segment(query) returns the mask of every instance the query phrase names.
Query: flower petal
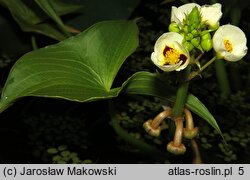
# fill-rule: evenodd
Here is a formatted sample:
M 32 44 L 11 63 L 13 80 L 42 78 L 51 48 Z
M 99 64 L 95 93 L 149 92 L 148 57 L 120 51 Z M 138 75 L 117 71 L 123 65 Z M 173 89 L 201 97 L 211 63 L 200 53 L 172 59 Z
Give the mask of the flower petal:
M 246 45 L 247 44 L 247 40 L 245 35 L 243 31 L 239 28 L 238 27 L 233 25 L 228 24 L 226 25 L 220 26 L 213 36 L 213 47 L 217 54 L 222 57 L 226 60 L 231 61 L 237 61 L 243 58 L 246 54 L 248 49 Z M 230 46 L 230 48 L 228 47 L 226 46 Z M 227 42 L 227 44 L 224 43 Z
M 177 22 L 175 23 L 179 24 L 183 23 L 183 21 L 186 16 L 187 15 L 191 12 L 194 7 L 196 7 L 200 8 L 200 5 L 199 5 L 195 3 L 188 3 L 179 7 L 178 8 L 174 6 L 172 7 L 171 16 L 171 22 Z
M 173 32 L 167 32 L 169 33 L 165 33 L 159 37 L 155 44 L 154 48 L 154 52 L 151 54 L 151 58 L 154 64 L 158 67 L 164 71 L 175 71 L 173 70 L 179 71 L 185 68 L 189 63 L 190 57 L 189 58 L 189 53 L 186 49 L 182 44 L 183 38 L 180 34 Z
M 219 20 L 220 20 L 222 16 L 221 5 L 220 3 L 215 3 L 217 4 L 209 5 L 203 5 L 201 8 L 202 23 L 203 22 L 204 22 L 213 29 L 217 29 L 217 28 L 219 25 Z

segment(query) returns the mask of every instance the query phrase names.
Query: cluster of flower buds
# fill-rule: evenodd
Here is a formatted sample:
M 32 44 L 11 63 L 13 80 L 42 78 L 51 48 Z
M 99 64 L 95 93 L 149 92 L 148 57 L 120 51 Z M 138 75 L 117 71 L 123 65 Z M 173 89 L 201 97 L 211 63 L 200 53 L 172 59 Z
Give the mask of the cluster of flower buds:
M 201 6 L 195 3 L 189 3 L 178 7 L 172 7 L 171 16 L 171 23 L 168 29 L 170 32 L 165 33 L 159 37 L 154 46 L 154 51 L 151 55 L 151 58 L 154 64 L 164 71 L 178 71 L 182 70 L 188 66 L 190 62 L 190 54 L 197 50 L 201 52 L 207 52 L 214 48 L 218 59 L 224 59 L 230 61 L 238 61 L 247 54 L 246 38 L 244 32 L 239 28 L 229 24 L 220 26 L 220 20 L 222 16 L 221 8 L 221 4 L 217 3 L 212 5 L 207 5 Z

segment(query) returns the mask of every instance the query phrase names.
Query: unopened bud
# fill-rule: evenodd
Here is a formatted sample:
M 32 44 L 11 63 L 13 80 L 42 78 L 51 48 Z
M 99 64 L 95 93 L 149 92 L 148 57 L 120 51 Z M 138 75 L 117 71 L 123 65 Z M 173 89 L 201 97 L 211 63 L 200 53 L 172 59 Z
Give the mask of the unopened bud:
M 213 46 L 212 41 L 211 39 L 203 39 L 201 42 L 201 46 L 203 49 L 204 50 L 208 52 L 208 51 L 212 49 Z
M 173 22 L 169 25 L 168 30 L 171 32 L 179 32 L 180 30 L 178 25 L 174 22 Z
M 188 22 L 187 22 L 190 26 L 194 27 L 192 28 L 194 29 L 198 27 L 201 21 L 201 17 L 200 13 L 198 9 L 199 8 L 195 6 L 187 17 Z
M 205 33 L 207 34 L 202 35 L 201 39 L 202 37 L 202 40 L 211 39 L 211 37 L 210 33 Z
M 208 28 L 213 31 L 217 30 L 219 28 L 220 24 L 218 21 L 217 23 L 212 26 L 210 25 Z
M 191 32 L 194 37 L 198 36 L 199 33 L 198 32 L 196 29 L 192 30 Z
M 191 41 L 191 42 L 194 47 L 198 47 L 200 44 L 200 37 L 195 37 L 197 38 L 193 38 Z
M 193 49 L 195 47 L 192 45 L 193 44 L 187 41 L 186 41 L 184 42 L 183 43 L 183 44 L 190 53 Z
M 193 35 L 191 33 L 187 33 L 184 38 L 186 39 L 184 40 L 191 41 L 189 40 L 193 39 Z
M 189 32 L 188 27 L 186 24 L 183 28 L 183 30 L 186 34 L 187 33 Z

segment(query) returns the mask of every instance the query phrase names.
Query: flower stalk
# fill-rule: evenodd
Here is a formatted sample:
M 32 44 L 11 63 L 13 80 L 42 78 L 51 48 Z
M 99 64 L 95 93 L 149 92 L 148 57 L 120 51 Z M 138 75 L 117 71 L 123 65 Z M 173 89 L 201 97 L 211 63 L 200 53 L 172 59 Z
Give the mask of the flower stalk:
M 185 69 L 184 74 L 184 81 L 180 84 L 178 89 L 177 92 L 176 99 L 175 103 L 173 107 L 172 114 L 173 118 L 175 118 L 179 116 L 182 116 L 184 108 L 186 101 L 187 95 L 188 93 L 189 81 L 186 81 L 188 76 L 189 76 L 189 74 L 191 70 L 191 66 L 189 66 Z
M 171 116 L 172 111 L 171 108 L 166 108 L 166 109 L 157 115 L 153 120 L 151 119 L 147 121 L 143 124 L 143 126 L 146 132 L 152 136 L 156 136 L 156 137 L 160 135 L 161 129 L 160 125 L 164 119 L 165 119 Z
M 214 57 L 210 60 L 197 71 L 190 73 L 189 78 L 188 76 L 188 80 L 190 80 L 194 78 L 194 77 L 198 75 L 211 64 L 216 60 L 216 56 Z
M 186 124 L 186 126 L 183 131 L 183 137 L 185 137 L 187 139 L 192 139 L 196 137 L 199 131 L 198 127 L 194 127 L 194 124 L 192 114 L 188 109 L 184 109 L 185 118 Z
M 182 143 L 183 129 L 183 116 L 179 116 L 174 119 L 176 127 L 175 133 L 173 141 L 169 142 L 167 146 L 167 150 L 172 153 L 176 155 L 180 155 L 185 153 L 186 152 L 186 148 L 184 144 Z

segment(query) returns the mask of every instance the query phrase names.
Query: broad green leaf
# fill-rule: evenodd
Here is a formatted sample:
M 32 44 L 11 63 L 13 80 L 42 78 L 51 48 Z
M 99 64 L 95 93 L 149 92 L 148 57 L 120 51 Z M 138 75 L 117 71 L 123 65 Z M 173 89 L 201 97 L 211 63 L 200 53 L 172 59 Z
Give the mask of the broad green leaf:
M 134 74 L 124 85 L 123 92 L 130 94 L 135 94 L 148 95 L 162 98 L 163 99 L 167 99 L 170 101 L 174 102 L 176 89 L 175 89 L 164 82 L 155 74 L 154 74 L 147 72 L 141 72 Z M 198 98 L 191 94 L 189 94 L 187 98 L 186 107 L 199 116 L 205 120 L 217 131 L 221 134 L 221 131 L 216 121 L 213 116 L 205 106 Z
M 118 95 L 120 88 L 111 89 L 115 77 L 122 64 L 125 60 L 135 49 L 138 45 L 138 30 L 135 21 L 107 21 L 96 24 L 80 34 L 55 45 L 49 46 L 26 54 L 18 60 L 11 70 L 3 90 L 0 103 L 0 113 L 9 106 L 16 100 L 21 97 L 28 96 L 38 96 L 60 98 L 76 101 L 83 102 L 107 98 L 114 97 Z

